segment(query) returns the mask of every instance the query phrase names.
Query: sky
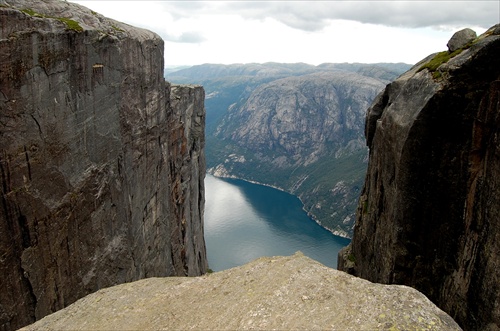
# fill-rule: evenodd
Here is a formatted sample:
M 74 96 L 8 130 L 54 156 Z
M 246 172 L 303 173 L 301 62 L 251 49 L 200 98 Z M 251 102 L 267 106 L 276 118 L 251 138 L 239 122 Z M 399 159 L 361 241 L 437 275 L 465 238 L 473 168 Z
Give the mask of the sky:
M 71 0 L 110 18 L 154 31 L 165 40 L 165 66 L 195 65 L 206 63 L 230 64 L 235 63 L 263 63 L 267 62 L 296 63 L 301 62 L 316 65 L 323 63 L 354 63 L 401 62 L 413 64 L 430 54 L 447 49 L 446 45 L 454 32 L 466 27 L 472 28 L 479 35 L 500 21 L 500 0 L 476 1 L 445 0 L 419 1 L 375 0 L 281 1 L 129 1 Z

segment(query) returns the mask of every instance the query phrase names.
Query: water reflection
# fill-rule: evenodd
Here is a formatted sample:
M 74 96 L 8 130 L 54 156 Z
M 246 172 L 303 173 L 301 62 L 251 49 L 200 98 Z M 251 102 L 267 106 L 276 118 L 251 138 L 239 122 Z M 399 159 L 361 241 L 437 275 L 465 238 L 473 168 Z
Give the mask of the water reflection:
M 349 243 L 349 240 L 335 236 L 312 221 L 302 209 L 301 203 L 296 197 L 275 189 L 238 180 L 216 178 L 208 175 L 205 181 L 206 190 L 205 227 L 205 235 L 210 268 L 216 271 L 240 265 L 262 256 L 285 255 L 290 255 L 299 250 L 309 257 L 313 258 L 330 267 L 336 267 L 338 250 Z

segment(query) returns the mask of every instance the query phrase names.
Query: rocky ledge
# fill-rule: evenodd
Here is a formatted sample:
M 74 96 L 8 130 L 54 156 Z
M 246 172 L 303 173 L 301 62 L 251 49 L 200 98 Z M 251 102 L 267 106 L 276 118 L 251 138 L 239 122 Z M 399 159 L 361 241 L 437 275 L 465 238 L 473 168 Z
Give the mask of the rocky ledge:
M 446 314 L 435 306 L 423 295 L 414 289 L 404 286 L 374 284 L 370 282 L 324 266 L 300 253 L 287 257 L 260 258 L 243 266 L 195 278 L 150 278 L 101 290 L 82 299 L 60 311 L 48 316 L 22 330 L 56 330 L 60 329 L 83 330 L 157 330 L 164 329 L 181 330 L 194 329 L 198 330 L 277 329 L 330 329 L 353 330 L 393 329 L 460 330 L 457 324 Z

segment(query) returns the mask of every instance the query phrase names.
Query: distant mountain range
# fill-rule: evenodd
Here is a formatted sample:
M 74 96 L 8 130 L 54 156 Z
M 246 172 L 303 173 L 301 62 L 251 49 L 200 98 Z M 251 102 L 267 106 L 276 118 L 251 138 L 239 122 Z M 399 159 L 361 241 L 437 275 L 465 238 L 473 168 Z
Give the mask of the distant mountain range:
M 390 82 L 409 69 L 410 65 L 400 63 L 360 64 L 324 64 L 316 66 L 301 63 L 295 64 L 266 63 L 262 64 L 238 64 L 228 65 L 206 64 L 167 73 L 165 78 L 174 83 L 202 84 L 206 92 L 206 153 L 208 172 L 220 177 L 236 177 L 280 188 L 298 196 L 304 204 L 305 210 L 322 225 L 336 234 L 347 237 L 352 235 L 355 209 L 365 175 L 367 158 L 364 134 L 364 125 L 366 110 L 379 92 Z

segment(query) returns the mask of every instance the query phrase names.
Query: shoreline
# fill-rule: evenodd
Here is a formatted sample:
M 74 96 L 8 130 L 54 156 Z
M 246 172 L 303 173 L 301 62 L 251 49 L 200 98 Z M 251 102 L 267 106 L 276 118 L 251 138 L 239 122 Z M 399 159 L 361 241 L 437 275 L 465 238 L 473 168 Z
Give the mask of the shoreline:
M 270 187 L 277 190 L 284 192 L 291 195 L 295 197 L 300 201 L 302 205 L 302 209 L 312 221 L 316 222 L 320 226 L 334 235 L 342 238 L 352 240 L 352 238 L 348 237 L 347 234 L 336 231 L 329 228 L 323 225 L 313 214 L 306 210 L 305 206 L 301 198 L 294 194 L 289 192 L 283 188 L 268 184 L 262 183 L 255 181 L 242 178 L 232 175 L 225 175 L 221 176 L 219 175 L 215 175 L 207 171 L 206 175 L 212 176 L 216 178 L 227 179 L 235 179 L 258 185 Z

